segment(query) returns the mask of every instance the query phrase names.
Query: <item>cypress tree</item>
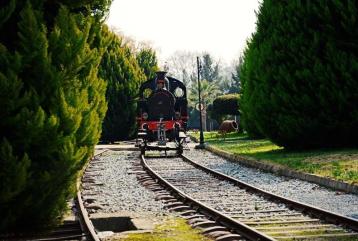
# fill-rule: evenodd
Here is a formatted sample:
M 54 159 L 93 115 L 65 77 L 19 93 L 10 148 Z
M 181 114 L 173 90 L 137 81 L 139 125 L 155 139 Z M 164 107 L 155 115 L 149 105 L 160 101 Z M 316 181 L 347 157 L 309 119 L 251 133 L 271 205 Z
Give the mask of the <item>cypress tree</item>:
M 96 75 L 103 51 L 103 43 L 101 39 L 98 19 L 102 17 L 102 12 L 96 17 L 94 6 L 81 4 L 85 10 L 61 5 L 57 2 L 57 8 L 48 7 L 55 2 L 33 1 L 8 1 L 7 5 L 0 12 L 0 89 L 0 105 L 1 111 L 0 128 L 1 134 L 0 145 L 0 212 L 3 217 L 0 222 L 0 230 L 10 230 L 15 227 L 30 228 L 54 224 L 65 208 L 67 199 L 73 189 L 77 172 L 93 153 L 94 146 L 100 137 L 101 123 L 106 110 L 105 91 L 106 83 Z M 6 34 L 9 29 L 13 30 L 10 34 Z M 91 15 L 86 11 L 94 11 Z M 50 12 L 54 14 L 51 19 Z
M 145 80 L 145 76 L 138 64 L 134 54 L 130 47 L 122 43 L 122 39 L 118 36 L 106 29 L 103 32 L 111 39 L 111 42 L 104 54 L 100 68 L 100 76 L 105 79 L 108 85 L 106 93 L 106 99 L 108 102 L 108 109 L 102 127 L 103 130 L 101 140 L 111 142 L 131 138 L 135 130 L 136 104 L 136 99 L 141 82 Z
M 231 94 L 236 93 L 240 93 L 241 91 L 241 70 L 243 62 L 243 57 L 240 56 L 240 57 L 237 64 L 236 63 L 234 67 L 234 71 L 235 72 L 231 73 L 231 79 L 229 83 L 229 92 L 227 93 Z
M 257 58 L 254 58 L 256 49 L 253 46 L 254 39 L 251 41 L 245 51 L 244 56 L 244 61 L 241 67 L 241 76 L 242 94 L 240 99 L 241 117 L 241 121 L 244 128 L 247 133 L 250 137 L 255 139 L 259 138 L 263 138 L 264 136 L 259 129 L 257 125 L 255 120 L 260 117 L 255 116 L 256 112 L 253 111 L 253 105 L 257 103 L 256 100 L 258 99 L 257 94 L 261 89 L 257 87 L 258 81 L 254 72 L 256 69 L 256 62 Z
M 280 1 L 264 0 L 258 15 L 257 31 L 253 36 L 245 55 L 245 63 L 242 70 L 243 86 L 243 108 L 246 124 L 250 123 L 255 128 L 276 143 L 283 146 L 293 148 L 344 146 L 358 146 L 358 83 L 357 79 L 358 73 L 358 3 L 354 1 L 325 0 L 309 1 Z
M 203 55 L 202 62 L 201 78 L 206 80 L 210 82 L 218 82 L 220 79 L 221 81 L 221 76 L 219 74 L 219 64 L 218 62 L 214 63 L 212 56 L 209 54 L 207 53 Z
M 156 53 L 152 48 L 144 47 L 137 53 L 136 58 L 138 63 L 145 75 L 147 80 L 155 78 L 157 70 L 158 71 L 159 70 L 157 56 L 156 58 Z

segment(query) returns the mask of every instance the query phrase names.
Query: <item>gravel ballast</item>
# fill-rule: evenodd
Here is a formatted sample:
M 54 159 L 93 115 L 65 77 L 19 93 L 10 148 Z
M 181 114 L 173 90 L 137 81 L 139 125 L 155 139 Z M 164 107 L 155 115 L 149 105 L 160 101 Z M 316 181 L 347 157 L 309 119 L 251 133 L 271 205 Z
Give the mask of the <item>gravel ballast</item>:
M 139 153 L 131 151 L 108 151 L 91 162 L 84 175 L 81 192 L 84 201 L 87 202 L 86 206 L 89 207 L 92 213 L 111 213 L 125 211 L 141 213 L 145 213 L 149 215 L 156 215 L 158 216 L 167 214 L 167 211 L 163 209 L 163 203 L 155 200 L 155 196 L 153 192 L 142 186 L 137 180 L 135 171 L 133 171 L 133 164 L 139 160 Z
M 91 212 L 111 213 L 125 211 L 162 215 L 167 214 L 162 202 L 155 201 L 155 194 L 138 183 L 135 172 L 132 171 L 133 163 L 139 160 L 139 153 L 131 151 L 110 151 L 105 153 L 97 160 L 90 165 L 84 177 L 87 180 L 83 182 L 82 193 L 83 199 L 87 202 L 87 206 L 92 207 Z M 288 198 L 305 203 L 340 214 L 358 219 L 358 195 L 344 193 L 331 190 L 309 182 L 275 175 L 258 170 L 253 168 L 249 168 L 222 158 L 205 150 L 196 150 L 191 148 L 190 151 L 185 151 L 185 155 L 200 163 L 205 165 L 213 169 L 239 179 L 252 185 Z
M 249 168 L 227 160 L 205 150 L 190 149 L 190 151 L 185 151 L 185 155 L 197 162 L 215 170 L 221 172 L 257 187 L 294 200 L 305 203 L 346 216 L 358 219 L 358 195 L 344 193 L 331 190 L 309 182 L 275 175 L 258 170 L 259 169 Z

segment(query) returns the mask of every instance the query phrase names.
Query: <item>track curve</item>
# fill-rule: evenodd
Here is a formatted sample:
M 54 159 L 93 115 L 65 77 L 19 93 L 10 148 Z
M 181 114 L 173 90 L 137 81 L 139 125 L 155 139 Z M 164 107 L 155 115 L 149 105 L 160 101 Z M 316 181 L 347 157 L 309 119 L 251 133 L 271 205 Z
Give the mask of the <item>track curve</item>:
M 142 156 L 142 162 L 146 170 L 160 182 L 191 206 L 194 206 L 202 212 L 244 237 L 251 240 L 358 240 L 358 220 L 353 219 L 330 212 L 276 195 L 257 188 L 233 178 L 209 169 L 196 163 L 184 156 L 180 158 L 151 158 L 147 160 Z

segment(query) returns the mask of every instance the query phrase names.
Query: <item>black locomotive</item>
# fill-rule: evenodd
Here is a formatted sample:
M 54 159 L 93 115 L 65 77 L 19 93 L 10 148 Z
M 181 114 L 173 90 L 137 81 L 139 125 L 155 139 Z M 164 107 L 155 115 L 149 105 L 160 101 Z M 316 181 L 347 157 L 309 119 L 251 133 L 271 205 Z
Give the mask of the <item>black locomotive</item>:
M 160 150 L 158 151 L 176 150 L 178 154 L 181 154 L 183 150 L 183 146 L 186 136 L 186 129 L 188 117 L 187 108 L 187 94 L 185 85 L 177 79 L 167 76 L 165 71 L 156 72 L 156 77 L 143 83 L 140 88 L 140 99 L 138 105 L 138 113 L 137 120 L 139 129 L 138 132 L 137 144 L 141 149 L 142 154 L 144 154 L 146 150 Z

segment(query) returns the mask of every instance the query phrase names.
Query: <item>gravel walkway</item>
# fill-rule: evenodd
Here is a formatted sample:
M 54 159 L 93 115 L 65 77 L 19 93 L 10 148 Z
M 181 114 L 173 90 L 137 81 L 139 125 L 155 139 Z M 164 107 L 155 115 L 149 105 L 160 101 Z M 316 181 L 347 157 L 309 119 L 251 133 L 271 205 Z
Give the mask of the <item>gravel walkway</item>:
M 131 151 L 109 151 L 100 156 L 99 159 L 91 163 L 84 176 L 84 181 L 82 185 L 82 198 L 89 203 L 88 206 L 92 208 L 92 212 L 110 213 L 124 211 L 145 213 L 159 216 L 168 213 L 163 208 L 163 204 L 159 201 L 155 201 L 155 197 L 153 192 L 146 189 L 138 183 L 135 172 L 132 169 L 134 162 L 139 160 L 139 153 Z
M 190 151 L 185 151 L 185 155 L 191 158 L 197 162 L 218 171 L 241 180 L 255 186 L 263 189 L 283 196 L 295 200 L 338 213 L 350 217 L 358 219 L 358 195 L 351 194 L 347 194 L 340 192 L 333 191 L 315 184 L 299 180 L 275 175 L 251 168 L 248 168 L 237 163 L 232 162 L 213 154 L 208 151 L 191 149 Z

